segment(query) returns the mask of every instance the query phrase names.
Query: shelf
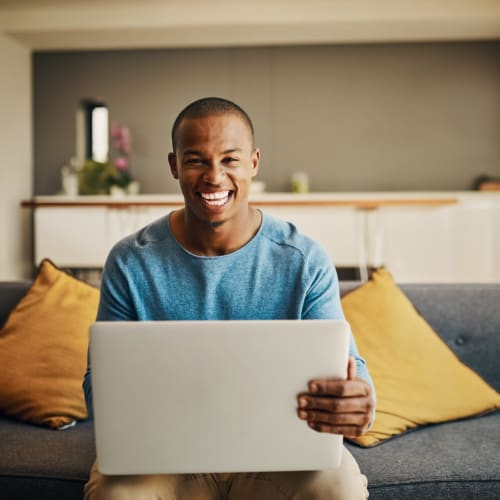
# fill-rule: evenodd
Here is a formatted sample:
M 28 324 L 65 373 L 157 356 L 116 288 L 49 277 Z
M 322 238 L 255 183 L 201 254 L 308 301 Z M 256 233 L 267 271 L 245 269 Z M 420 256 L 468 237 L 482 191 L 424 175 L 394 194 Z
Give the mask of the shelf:
M 451 193 L 422 193 L 418 192 L 396 193 L 310 193 L 304 194 L 282 193 L 267 193 L 250 195 L 250 204 L 263 207 L 269 206 L 314 207 L 353 207 L 363 209 L 373 209 L 385 206 L 435 206 L 456 204 L 459 200 L 458 196 Z M 120 198 L 105 196 L 79 196 L 75 197 L 57 196 L 37 196 L 30 200 L 21 201 L 21 206 L 27 208 L 52 207 L 104 207 L 109 208 L 150 207 L 176 207 L 183 205 L 183 198 L 179 195 L 139 195 Z

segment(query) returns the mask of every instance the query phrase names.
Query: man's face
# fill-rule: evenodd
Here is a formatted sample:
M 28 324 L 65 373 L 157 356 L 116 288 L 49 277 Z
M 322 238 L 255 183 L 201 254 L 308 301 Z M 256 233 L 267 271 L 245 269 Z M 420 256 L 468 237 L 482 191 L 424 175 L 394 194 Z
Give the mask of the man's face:
M 177 135 L 177 147 L 175 152 L 169 154 L 169 161 L 173 177 L 179 180 L 188 213 L 200 220 L 213 225 L 221 224 L 239 214 L 247 213 L 249 188 L 252 178 L 257 174 L 260 156 L 259 150 L 254 148 L 251 133 L 245 121 L 234 113 L 191 119 L 184 119 L 180 124 Z

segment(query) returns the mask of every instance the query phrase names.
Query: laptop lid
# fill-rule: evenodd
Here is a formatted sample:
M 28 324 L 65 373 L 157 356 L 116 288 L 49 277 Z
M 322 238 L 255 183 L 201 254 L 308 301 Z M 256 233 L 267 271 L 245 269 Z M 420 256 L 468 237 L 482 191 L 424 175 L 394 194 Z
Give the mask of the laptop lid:
M 97 322 L 91 327 L 90 340 L 97 462 L 100 472 L 106 474 L 197 473 L 304 470 L 318 470 L 337 467 L 341 460 L 342 436 L 318 433 L 297 417 L 297 394 L 307 390 L 307 380 L 319 377 L 346 378 L 350 330 L 347 322 L 341 320 L 205 321 Z

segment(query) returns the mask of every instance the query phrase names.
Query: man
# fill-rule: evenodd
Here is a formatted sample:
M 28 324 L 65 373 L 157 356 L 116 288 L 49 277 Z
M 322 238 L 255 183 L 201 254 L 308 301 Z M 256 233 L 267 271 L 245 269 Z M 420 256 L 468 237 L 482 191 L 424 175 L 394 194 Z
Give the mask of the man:
M 185 202 L 184 208 L 172 213 L 119 242 L 111 251 L 104 269 L 98 320 L 279 319 L 312 319 L 343 318 L 335 270 L 321 247 L 298 232 L 294 226 L 266 215 L 249 205 L 250 182 L 259 170 L 260 152 L 255 146 L 253 127 L 249 117 L 239 106 L 225 99 L 205 98 L 191 103 L 177 117 L 172 130 L 173 151 L 168 158 L 172 174 L 179 182 Z M 94 466 L 86 490 L 86 499 L 130 499 L 201 500 L 215 499 L 250 500 L 360 499 L 368 496 L 366 481 L 352 456 L 345 449 L 341 467 L 330 471 L 235 474 L 160 475 L 115 477 L 101 475 Z M 368 428 L 373 414 L 374 402 L 372 384 L 366 367 L 351 338 L 348 380 L 325 379 L 309 381 L 309 392 L 298 396 L 298 418 L 318 432 L 337 433 L 349 437 L 358 436 Z M 84 383 L 87 402 L 91 413 L 90 365 Z

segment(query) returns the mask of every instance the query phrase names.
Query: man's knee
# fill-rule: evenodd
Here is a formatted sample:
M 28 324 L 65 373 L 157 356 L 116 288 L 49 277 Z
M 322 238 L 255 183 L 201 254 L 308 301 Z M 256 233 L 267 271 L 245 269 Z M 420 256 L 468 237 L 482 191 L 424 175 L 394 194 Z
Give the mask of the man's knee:
M 88 482 L 85 487 L 85 500 L 177 500 L 177 496 L 176 491 L 178 483 L 178 477 L 174 475 L 152 476 L 106 476 L 99 473 L 94 465 Z
M 105 481 L 98 484 L 95 489 L 92 496 L 89 497 L 89 500 L 134 500 L 132 499 L 141 500 L 151 500 L 159 498 L 152 492 L 144 491 L 144 488 L 138 487 L 133 487 L 129 484 L 123 484 L 118 481 L 110 482 Z
M 349 452 L 344 448 L 341 464 L 339 468 L 319 472 L 306 490 L 297 496 L 296 500 L 365 500 L 368 498 L 367 479 L 360 471 L 358 464 Z

